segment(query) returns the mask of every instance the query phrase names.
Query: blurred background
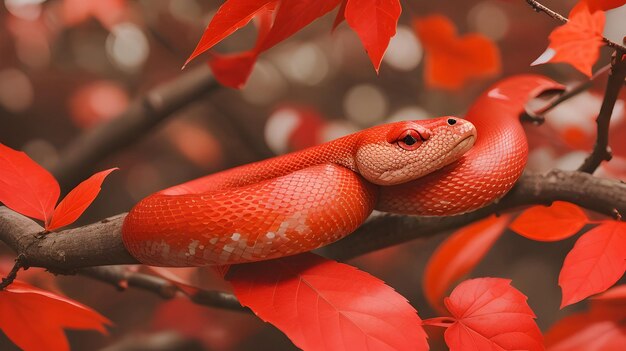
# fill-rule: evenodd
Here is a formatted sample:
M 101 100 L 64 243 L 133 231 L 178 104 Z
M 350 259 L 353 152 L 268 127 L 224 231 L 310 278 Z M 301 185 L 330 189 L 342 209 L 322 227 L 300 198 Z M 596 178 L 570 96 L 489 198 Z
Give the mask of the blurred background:
M 377 76 L 356 35 L 345 23 L 330 34 L 335 10 L 260 57 L 246 86 L 241 91 L 220 87 L 210 90 L 129 147 L 100 163 L 94 171 L 116 166 L 121 168 L 107 179 L 99 197 L 76 225 L 80 225 L 129 210 L 134 203 L 152 192 L 218 170 L 314 145 L 376 124 L 403 119 L 421 119 L 444 115 L 463 115 L 474 98 L 497 79 L 519 73 L 541 73 L 571 85 L 586 78 L 565 64 L 529 66 L 547 47 L 549 33 L 559 23 L 533 11 L 524 1 L 476 0 L 442 2 L 415 0 L 402 2 L 403 12 L 396 36 L 392 40 Z M 25 152 L 45 167 L 53 167 L 68 144 L 84 132 L 121 115 L 131 104 L 157 85 L 173 81 L 186 72 L 180 69 L 222 1 L 202 0 L 4 0 L 0 5 L 0 142 Z M 56 277 L 33 268 L 19 277 L 45 288 L 60 291 L 98 310 L 115 323 L 108 338 L 91 332 L 68 332 L 74 350 L 290 350 L 295 348 L 280 332 L 248 315 L 195 306 L 183 299 L 165 302 L 148 293 L 131 290 L 119 293 L 113 287 L 80 277 Z M 502 73 L 490 79 L 475 80 L 456 91 L 435 90 L 423 84 L 423 49 L 411 25 L 412 18 L 436 13 L 446 15 L 457 25 L 459 33 L 480 32 L 495 41 L 501 51 Z M 472 275 L 513 278 L 513 285 L 526 294 L 543 330 L 576 307 L 559 311 L 560 292 L 556 281 L 564 257 L 576 238 L 555 243 L 537 243 L 507 232 Z M 528 167 L 535 170 L 576 169 L 592 147 L 595 135 L 595 118 L 601 103 L 606 77 L 599 77 L 592 88 L 550 112 L 545 125 L 527 127 L 532 149 Z M 424 319 L 433 315 L 422 295 L 420 282 L 424 265 L 444 235 L 369 254 L 350 262 L 382 279 L 410 300 Z M 626 125 L 623 93 L 614 110 L 611 135 L 615 159 L 600 169 L 600 175 L 626 180 Z M 248 26 L 218 45 L 219 52 L 234 52 L 250 48 L 256 36 L 253 26 Z M 608 12 L 605 36 L 619 43 L 626 32 L 626 6 Z M 208 272 L 183 270 L 184 274 L 205 287 L 228 289 Z M 558 0 L 545 4 L 566 15 L 576 2 Z M 0 263 L 10 264 L 13 254 L 0 244 Z M 596 69 L 609 63 L 610 50 L 603 50 Z M 14 350 L 14 346 L 0 333 L 0 350 Z M 431 335 L 433 349 L 439 348 L 436 333 Z M 203 56 L 189 66 L 204 65 Z

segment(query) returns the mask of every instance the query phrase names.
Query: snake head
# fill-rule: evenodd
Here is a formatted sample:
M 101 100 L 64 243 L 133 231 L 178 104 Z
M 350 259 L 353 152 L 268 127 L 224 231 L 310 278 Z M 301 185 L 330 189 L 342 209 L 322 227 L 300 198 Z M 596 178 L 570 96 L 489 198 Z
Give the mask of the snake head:
M 357 145 L 355 156 L 355 162 L 358 172 L 370 182 L 380 185 L 393 185 L 412 181 L 439 169 L 457 160 L 472 147 L 476 139 L 476 130 L 473 124 L 467 121 L 456 117 L 447 116 L 428 120 L 398 122 L 374 127 L 363 133 Z

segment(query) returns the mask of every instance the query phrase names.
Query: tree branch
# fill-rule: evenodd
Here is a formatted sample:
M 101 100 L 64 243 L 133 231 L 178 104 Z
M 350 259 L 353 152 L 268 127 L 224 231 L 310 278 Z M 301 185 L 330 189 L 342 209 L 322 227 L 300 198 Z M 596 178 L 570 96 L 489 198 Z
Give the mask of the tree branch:
M 321 254 L 340 260 L 346 260 L 376 250 L 419 238 L 426 238 L 442 232 L 460 227 L 492 214 L 536 204 L 548 204 L 557 200 L 568 201 L 606 215 L 616 217 L 626 212 L 626 183 L 615 180 L 598 178 L 586 173 L 554 170 L 545 174 L 526 174 L 522 176 L 512 191 L 500 201 L 477 211 L 461 215 L 448 217 L 425 217 L 384 215 L 373 218 L 360 227 L 356 232 L 338 242 L 319 250 Z M 121 227 L 125 214 L 121 214 L 94 224 L 41 236 L 43 228 L 33 221 L 5 207 L 0 207 L 0 239 L 22 256 L 22 265 L 43 267 L 57 273 L 71 274 L 76 273 L 103 281 L 122 289 L 127 286 L 146 290 L 165 298 L 171 298 L 180 291 L 174 284 L 160 277 L 130 271 L 124 267 L 92 267 L 100 266 L 138 263 L 124 248 L 121 238 Z M 188 297 L 197 304 L 241 311 L 246 309 L 242 308 L 232 294 L 216 291 L 201 291 Z
M 106 123 L 86 132 L 68 145 L 61 153 L 58 162 L 52 168 L 52 172 L 63 188 L 69 188 L 88 177 L 92 172 L 96 164 L 108 156 L 122 149 L 135 142 L 143 135 L 171 115 L 219 86 L 213 78 L 209 68 L 205 65 L 201 65 L 182 74 L 175 79 L 159 86 L 149 91 L 143 96 L 132 102 L 129 108 L 119 116 Z
M 587 173 L 592 173 L 598 168 L 602 161 L 608 161 L 613 157 L 609 145 L 609 134 L 610 120 L 620 91 L 624 83 L 626 76 L 626 57 L 617 51 L 611 62 L 611 68 L 603 100 L 600 111 L 596 120 L 597 126 L 597 133 L 596 140 L 592 152 L 585 160 L 578 170 Z
M 449 217 L 423 217 L 386 215 L 368 221 L 353 234 L 322 251 L 333 258 L 344 259 L 417 238 L 430 236 L 443 231 L 459 227 L 492 214 L 535 204 L 547 204 L 558 200 L 571 202 L 586 208 L 612 217 L 617 213 L 626 213 L 626 184 L 616 180 L 597 178 L 585 173 L 554 170 L 545 174 L 525 174 L 507 196 L 497 203 L 467 214 Z M 19 254 L 23 254 L 25 263 L 30 266 L 44 267 L 59 272 L 71 272 L 76 269 L 93 266 L 138 263 L 126 250 L 121 239 L 121 227 L 125 214 L 121 214 L 100 222 L 77 228 L 41 236 L 42 228 L 33 221 L 6 208 L 0 208 L 0 239 Z

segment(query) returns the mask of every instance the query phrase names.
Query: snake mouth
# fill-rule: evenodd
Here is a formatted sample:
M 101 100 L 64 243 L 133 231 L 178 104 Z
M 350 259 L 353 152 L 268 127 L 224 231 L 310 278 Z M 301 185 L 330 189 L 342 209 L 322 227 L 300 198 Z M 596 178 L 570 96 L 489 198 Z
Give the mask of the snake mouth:
M 456 154 L 459 152 L 463 153 L 469 150 L 474 144 L 476 137 L 474 134 L 470 134 L 457 143 L 457 144 L 453 149 L 452 154 Z

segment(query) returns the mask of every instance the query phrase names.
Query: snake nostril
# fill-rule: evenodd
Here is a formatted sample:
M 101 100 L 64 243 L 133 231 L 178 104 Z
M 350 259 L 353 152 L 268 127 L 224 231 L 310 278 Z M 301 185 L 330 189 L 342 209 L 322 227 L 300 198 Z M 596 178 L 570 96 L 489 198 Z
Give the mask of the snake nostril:
M 452 118 L 449 118 L 447 121 L 447 122 L 449 125 L 453 125 L 456 124 L 457 120 Z

